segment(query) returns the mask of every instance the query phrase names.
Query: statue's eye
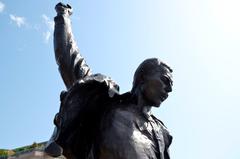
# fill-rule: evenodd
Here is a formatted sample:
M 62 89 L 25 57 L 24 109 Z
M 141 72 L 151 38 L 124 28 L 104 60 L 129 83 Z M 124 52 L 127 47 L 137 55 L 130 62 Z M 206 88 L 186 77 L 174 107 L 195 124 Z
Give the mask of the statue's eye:
M 166 76 L 162 76 L 161 78 L 162 82 L 166 85 L 172 85 L 172 84 L 171 80 L 167 77 Z

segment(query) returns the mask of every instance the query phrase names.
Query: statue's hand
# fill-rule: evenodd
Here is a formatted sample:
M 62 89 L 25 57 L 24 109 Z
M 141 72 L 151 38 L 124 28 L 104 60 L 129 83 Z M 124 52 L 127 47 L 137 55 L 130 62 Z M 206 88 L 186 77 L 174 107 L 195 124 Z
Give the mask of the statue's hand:
M 61 3 L 58 3 L 55 7 L 55 9 L 58 15 L 71 15 L 72 13 L 72 7 L 68 4 L 66 4 L 66 5 L 60 2 Z

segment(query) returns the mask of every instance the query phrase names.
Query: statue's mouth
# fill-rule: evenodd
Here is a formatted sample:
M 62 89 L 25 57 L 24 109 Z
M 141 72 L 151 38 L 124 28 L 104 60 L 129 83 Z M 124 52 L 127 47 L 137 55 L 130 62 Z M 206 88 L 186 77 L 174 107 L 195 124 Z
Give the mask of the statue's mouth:
M 169 94 L 165 93 L 160 95 L 162 96 L 160 97 L 161 101 L 163 101 L 167 99 L 168 95 Z

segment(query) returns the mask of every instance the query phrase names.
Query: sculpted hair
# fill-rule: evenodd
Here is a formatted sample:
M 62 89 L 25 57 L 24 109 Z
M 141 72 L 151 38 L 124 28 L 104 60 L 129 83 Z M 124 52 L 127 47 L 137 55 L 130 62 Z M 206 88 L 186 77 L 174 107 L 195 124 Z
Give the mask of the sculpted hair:
M 144 80 L 144 77 L 150 75 L 154 74 L 155 72 L 161 70 L 159 71 L 164 71 L 166 69 L 170 72 L 172 72 L 172 69 L 166 64 L 159 59 L 157 58 L 150 58 L 145 60 L 139 65 L 134 74 L 133 81 L 132 93 L 136 93 L 135 92 L 139 85 L 141 85 Z

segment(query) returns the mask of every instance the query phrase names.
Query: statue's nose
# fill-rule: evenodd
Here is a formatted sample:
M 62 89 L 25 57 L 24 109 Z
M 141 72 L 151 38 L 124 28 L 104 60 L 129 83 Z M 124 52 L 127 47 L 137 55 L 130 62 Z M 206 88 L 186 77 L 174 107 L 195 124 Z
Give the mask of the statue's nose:
M 172 87 L 171 86 L 167 86 L 165 89 L 166 92 L 172 92 Z

